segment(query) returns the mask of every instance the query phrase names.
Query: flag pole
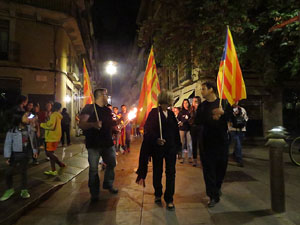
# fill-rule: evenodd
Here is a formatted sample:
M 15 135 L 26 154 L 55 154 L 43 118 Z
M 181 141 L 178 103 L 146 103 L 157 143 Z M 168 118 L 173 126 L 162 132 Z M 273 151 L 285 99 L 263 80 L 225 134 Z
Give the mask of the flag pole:
M 164 139 L 162 137 L 162 129 L 161 118 L 159 106 L 158 107 L 158 115 L 159 121 L 160 135 L 160 139 Z
M 92 102 L 95 113 L 97 121 L 98 122 L 99 122 L 99 118 L 96 108 L 95 98 L 93 92 L 93 88 L 91 84 L 90 83 L 89 77 L 88 74 L 87 68 L 84 58 L 83 60 L 84 68 L 86 71 L 88 78 L 87 76 L 88 80 L 88 85 L 90 89 L 90 93 L 92 100 Z
M 93 101 L 93 105 L 96 117 L 97 121 L 98 122 L 99 122 L 99 118 L 96 108 L 96 104 L 95 99 L 93 93 L 91 93 L 92 101 Z
M 224 82 L 225 68 L 226 59 L 225 57 L 223 66 L 222 79 L 221 88 L 220 99 L 219 106 L 221 109 L 222 103 L 222 98 L 223 94 Z

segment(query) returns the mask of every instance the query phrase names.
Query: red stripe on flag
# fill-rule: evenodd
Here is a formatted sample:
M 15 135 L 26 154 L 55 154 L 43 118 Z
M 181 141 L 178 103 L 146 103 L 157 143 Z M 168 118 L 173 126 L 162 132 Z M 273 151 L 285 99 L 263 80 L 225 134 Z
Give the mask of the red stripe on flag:
M 152 98 L 156 101 L 157 101 L 157 97 L 156 93 L 152 92 Z
M 218 84 L 220 91 L 219 89 L 219 93 L 222 91 L 223 93 L 222 92 L 222 97 L 219 98 L 226 99 L 226 97 L 224 93 L 224 88 L 223 90 L 221 90 L 222 86 L 221 79 L 220 81 L 220 76 L 218 76 L 217 79 Z
M 229 71 L 230 73 L 231 75 L 232 73 L 232 64 L 229 58 L 228 59 L 228 54 L 226 57 L 226 65 L 225 65 Z
M 231 52 L 232 50 L 232 48 L 231 43 L 232 41 L 229 34 L 227 37 L 227 46 L 230 50 Z

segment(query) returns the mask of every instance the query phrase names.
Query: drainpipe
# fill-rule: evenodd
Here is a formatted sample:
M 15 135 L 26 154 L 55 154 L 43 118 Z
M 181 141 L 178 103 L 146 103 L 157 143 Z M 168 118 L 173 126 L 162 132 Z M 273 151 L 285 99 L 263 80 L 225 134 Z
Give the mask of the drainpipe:
M 53 26 L 54 37 L 53 38 L 53 55 L 54 59 L 53 57 L 54 62 L 53 66 L 54 72 L 54 101 L 56 101 L 56 96 L 57 80 L 57 59 L 56 48 L 57 36 L 57 32 L 58 28 L 55 26 Z

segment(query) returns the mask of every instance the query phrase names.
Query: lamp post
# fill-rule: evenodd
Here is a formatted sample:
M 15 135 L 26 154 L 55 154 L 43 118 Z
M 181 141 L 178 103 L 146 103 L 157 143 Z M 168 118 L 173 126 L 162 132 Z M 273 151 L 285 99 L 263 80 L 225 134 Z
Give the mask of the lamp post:
M 117 63 L 110 61 L 109 61 L 106 66 L 106 71 L 110 76 L 110 84 L 111 100 L 111 106 L 112 104 L 112 92 L 113 94 L 112 85 L 112 77 L 115 73 L 116 75 L 117 69 L 117 68 L 115 64 Z

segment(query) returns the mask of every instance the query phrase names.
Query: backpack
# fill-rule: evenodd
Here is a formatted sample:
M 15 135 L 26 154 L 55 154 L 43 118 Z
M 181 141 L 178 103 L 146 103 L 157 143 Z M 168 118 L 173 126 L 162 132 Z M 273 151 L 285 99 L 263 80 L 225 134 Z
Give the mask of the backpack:
M 241 112 L 239 114 L 235 115 L 233 115 L 232 122 L 232 126 L 233 128 L 237 128 L 241 129 L 245 127 L 247 122 Z

